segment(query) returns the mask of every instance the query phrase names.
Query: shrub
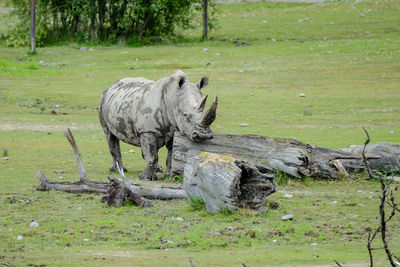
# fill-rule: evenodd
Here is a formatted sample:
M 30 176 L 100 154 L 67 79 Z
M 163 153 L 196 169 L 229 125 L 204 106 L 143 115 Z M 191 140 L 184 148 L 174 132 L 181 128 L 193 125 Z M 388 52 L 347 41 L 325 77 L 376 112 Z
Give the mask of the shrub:
M 36 9 L 37 46 L 45 44 L 65 39 L 71 39 L 84 42 L 116 42 L 121 40 L 147 42 L 147 43 L 162 40 L 170 36 L 174 35 L 177 27 L 185 28 L 193 27 L 193 19 L 201 14 L 199 10 L 201 0 L 102 0 L 87 1 L 83 0 L 37 0 Z M 9 0 L 14 7 L 20 21 L 9 35 L 7 43 L 10 46 L 20 46 L 29 44 L 30 10 L 30 0 Z M 211 28 L 216 20 L 211 19 Z M 215 14 L 212 8 L 209 14 Z

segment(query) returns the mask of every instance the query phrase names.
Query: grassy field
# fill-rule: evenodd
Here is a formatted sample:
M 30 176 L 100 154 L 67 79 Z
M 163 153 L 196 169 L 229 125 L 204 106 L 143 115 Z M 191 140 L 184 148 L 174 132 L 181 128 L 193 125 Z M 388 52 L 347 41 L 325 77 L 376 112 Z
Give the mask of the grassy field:
M 212 32 L 210 41 L 202 43 L 194 42 L 200 35 L 200 29 L 182 32 L 188 39 L 184 42 L 172 45 L 142 47 L 116 46 L 99 46 L 71 43 L 42 48 L 34 55 L 27 55 L 27 48 L 10 48 L 0 45 L 0 154 L 9 160 L 0 159 L 0 261 L 17 266 L 129 266 L 190 266 L 189 256 L 197 266 L 240 266 L 243 261 L 249 266 L 334 266 L 333 258 L 348 266 L 367 266 L 366 228 L 377 225 L 379 184 L 362 180 L 322 181 L 290 181 L 269 198 L 281 206 L 255 218 L 235 213 L 211 215 L 183 200 L 153 202 L 155 207 L 145 209 L 132 206 L 109 208 L 95 195 L 72 195 L 54 192 L 36 192 L 36 172 L 40 169 L 53 179 L 61 181 L 77 180 L 78 173 L 71 148 L 62 134 L 66 127 L 71 128 L 80 147 L 88 174 L 93 180 L 105 180 L 111 160 L 96 111 L 101 92 L 119 78 L 141 76 L 156 79 L 169 75 L 176 69 L 183 69 L 194 83 L 203 76 L 210 76 L 210 85 L 203 91 L 211 97 L 219 96 L 218 116 L 213 125 L 213 131 L 240 134 L 244 133 L 293 138 L 316 145 L 335 148 L 364 143 L 363 125 L 368 129 L 373 142 L 384 141 L 400 143 L 400 1 L 364 1 L 334 1 L 323 4 L 254 3 L 220 5 L 219 28 Z M 143 183 L 137 176 L 144 166 L 140 149 L 123 144 L 122 150 L 128 177 L 148 186 L 165 185 L 179 187 L 179 183 L 168 181 Z M 398 216 L 391 225 L 390 241 L 394 252 L 400 253 L 400 220 Z M 0 35 L 7 30 L 10 19 L 0 11 Z M 289 213 L 294 214 L 296 220 L 282 223 L 280 217 Z M 377 250 L 378 266 L 385 266 L 385 254 Z M 29 228 L 32 218 L 41 225 L 36 228 Z M 284 193 L 294 194 L 292 199 L 283 198 Z M 165 161 L 165 150 L 161 150 L 161 161 Z M 236 41 L 250 45 L 235 46 Z M 240 127 L 240 123 L 247 123 L 249 127 Z M 20 234 L 24 240 L 14 240 Z

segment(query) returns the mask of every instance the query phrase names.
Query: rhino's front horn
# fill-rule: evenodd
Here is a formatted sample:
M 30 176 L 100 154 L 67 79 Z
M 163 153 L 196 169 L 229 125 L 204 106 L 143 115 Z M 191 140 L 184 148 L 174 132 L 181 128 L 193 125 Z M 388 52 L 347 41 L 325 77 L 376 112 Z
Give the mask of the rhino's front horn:
M 218 97 L 216 96 L 214 101 L 210 107 L 206 110 L 201 124 L 205 127 L 210 126 L 215 119 L 216 117 L 216 112 L 218 104 Z
M 208 95 L 207 95 L 203 97 L 198 107 L 197 108 L 198 111 L 200 112 L 204 111 L 205 106 Z

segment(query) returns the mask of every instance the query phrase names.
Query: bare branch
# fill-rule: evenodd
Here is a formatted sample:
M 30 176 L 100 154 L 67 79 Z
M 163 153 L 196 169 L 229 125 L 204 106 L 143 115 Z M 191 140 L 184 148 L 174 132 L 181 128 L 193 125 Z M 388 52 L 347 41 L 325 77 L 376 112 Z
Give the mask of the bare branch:
M 365 141 L 364 146 L 362 150 L 362 154 L 363 162 L 365 166 L 370 179 L 375 179 L 379 180 L 380 178 L 375 176 L 371 171 L 371 169 L 369 167 L 366 156 L 365 155 L 365 151 L 366 147 L 369 143 L 370 142 L 370 138 L 369 134 L 365 128 L 363 126 L 362 128 L 367 136 L 367 140 Z
M 189 256 L 189 261 L 191 265 L 191 267 L 196 267 L 196 266 L 192 260 L 191 256 L 190 258 Z
M 74 153 L 76 157 L 77 163 L 78 168 L 80 172 L 80 181 L 83 182 L 89 181 L 88 177 L 83 167 L 83 164 L 81 159 L 81 155 L 79 149 L 75 140 L 70 129 L 68 127 L 67 129 L 64 133 L 65 136 L 71 145 L 73 149 Z
M 342 266 L 335 258 L 334 261 L 338 267 L 342 267 Z
M 118 163 L 119 162 L 116 162 L 116 166 L 119 173 L 123 180 L 125 181 L 127 180 L 125 175 L 124 172 L 123 168 L 120 167 Z

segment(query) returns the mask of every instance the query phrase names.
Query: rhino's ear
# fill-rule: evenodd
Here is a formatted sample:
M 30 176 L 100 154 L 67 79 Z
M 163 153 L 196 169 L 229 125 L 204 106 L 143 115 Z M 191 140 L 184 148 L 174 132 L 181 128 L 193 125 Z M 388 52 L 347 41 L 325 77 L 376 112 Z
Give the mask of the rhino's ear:
M 196 84 L 197 86 L 200 90 L 208 85 L 209 79 L 209 77 L 202 77 L 200 81 Z
M 183 88 L 182 87 L 186 81 L 186 77 L 180 77 L 178 82 L 179 88 Z

